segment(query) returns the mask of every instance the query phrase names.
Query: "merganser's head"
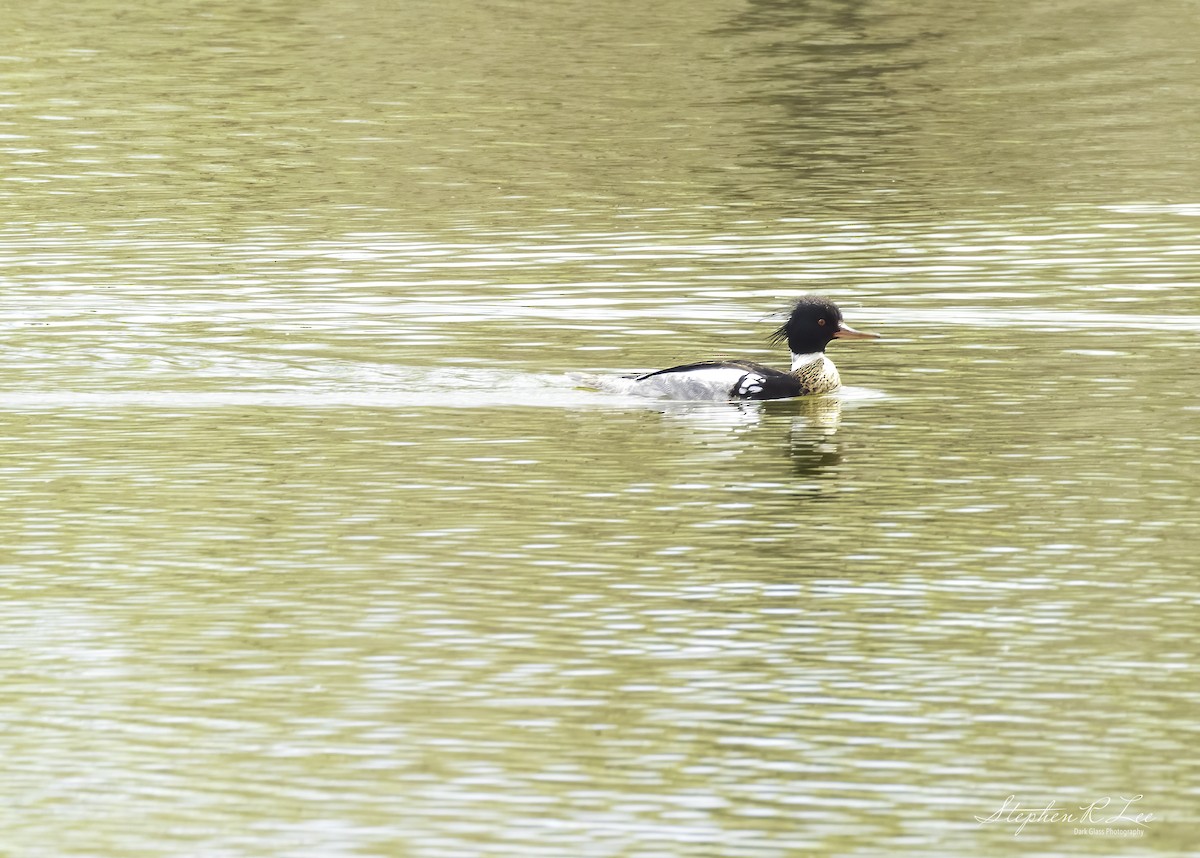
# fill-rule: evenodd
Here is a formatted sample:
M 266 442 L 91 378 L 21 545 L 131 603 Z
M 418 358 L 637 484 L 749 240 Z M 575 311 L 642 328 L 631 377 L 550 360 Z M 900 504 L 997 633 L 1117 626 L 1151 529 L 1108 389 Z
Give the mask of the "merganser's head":
M 863 339 L 880 338 L 878 334 L 863 332 L 851 328 L 844 323 L 840 309 L 831 301 L 820 296 L 808 295 L 800 298 L 792 309 L 788 321 L 770 337 L 773 342 L 786 342 L 793 355 L 811 354 L 823 352 L 832 339 Z

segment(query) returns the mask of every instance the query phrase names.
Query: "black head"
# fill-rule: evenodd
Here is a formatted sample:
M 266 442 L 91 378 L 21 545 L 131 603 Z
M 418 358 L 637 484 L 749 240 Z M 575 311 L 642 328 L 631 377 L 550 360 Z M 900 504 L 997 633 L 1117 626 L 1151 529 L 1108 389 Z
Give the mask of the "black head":
M 823 297 L 808 295 L 800 298 L 792 309 L 788 321 L 771 336 L 773 342 L 786 342 L 792 354 L 806 354 L 823 352 L 832 339 L 854 339 L 877 338 L 879 335 L 857 331 L 845 325 L 839 308 L 831 301 Z

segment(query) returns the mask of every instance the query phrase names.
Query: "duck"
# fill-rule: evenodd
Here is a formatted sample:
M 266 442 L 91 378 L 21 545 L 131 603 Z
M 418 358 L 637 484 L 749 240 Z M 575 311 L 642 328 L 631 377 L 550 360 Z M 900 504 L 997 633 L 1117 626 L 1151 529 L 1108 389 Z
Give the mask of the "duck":
M 605 387 L 616 392 L 663 399 L 720 401 L 773 400 L 829 393 L 842 386 L 837 368 L 824 352 L 832 340 L 879 339 L 880 335 L 857 330 L 845 324 L 841 311 L 833 301 L 817 295 L 804 295 L 791 306 L 787 321 L 770 336 L 770 342 L 787 344 L 791 354 L 791 370 L 778 369 L 747 360 L 710 360 L 670 367 L 638 375 L 626 376 Z

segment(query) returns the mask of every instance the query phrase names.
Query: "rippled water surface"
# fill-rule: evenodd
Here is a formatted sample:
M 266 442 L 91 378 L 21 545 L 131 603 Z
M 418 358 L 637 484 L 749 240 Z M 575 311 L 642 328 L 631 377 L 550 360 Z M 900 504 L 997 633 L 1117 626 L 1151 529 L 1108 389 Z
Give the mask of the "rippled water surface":
M 1188 854 L 1200 833 L 1196 556 L 1200 550 L 1200 157 L 1191 5 L 834 3 L 494 4 L 87 4 L 83 10 L 47 0 L 16 9 L 0 42 L 0 497 L 1 844 L 13 856 L 660 856 Z M 578 380 L 724 355 L 786 363 L 767 338 L 791 298 L 811 290 L 837 299 L 849 323 L 884 338 L 830 346 L 846 386 L 837 396 L 764 403 L 664 403 L 599 392 Z M 1011 802 L 1076 818 L 1027 818 Z

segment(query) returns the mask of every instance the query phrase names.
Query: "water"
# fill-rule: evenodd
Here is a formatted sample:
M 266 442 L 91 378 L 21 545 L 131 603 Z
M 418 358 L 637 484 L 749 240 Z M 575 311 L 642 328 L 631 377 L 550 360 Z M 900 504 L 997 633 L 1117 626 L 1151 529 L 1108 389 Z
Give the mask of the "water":
M 1186 6 L 805 4 L 404 4 L 399 10 L 342 4 L 72 6 L 43 1 L 12 10 L 0 47 L 1 493 L 2 849 L 8 855 L 635 856 L 1187 854 L 1197 829 L 1195 625 L 1200 419 L 1196 387 L 1200 234 L 1194 63 Z M 578 386 L 571 373 L 622 373 L 725 354 L 785 363 L 766 338 L 790 298 L 810 290 L 836 298 L 850 323 L 885 339 L 830 346 L 847 388 L 837 397 L 741 405 L 633 401 Z M 1077 820 L 994 819 L 1010 795 L 1025 808 L 1053 807 Z

